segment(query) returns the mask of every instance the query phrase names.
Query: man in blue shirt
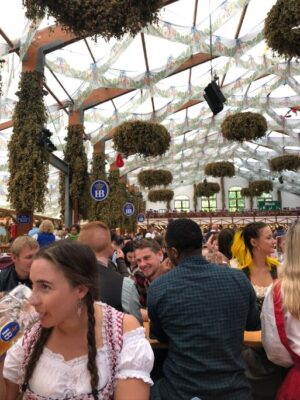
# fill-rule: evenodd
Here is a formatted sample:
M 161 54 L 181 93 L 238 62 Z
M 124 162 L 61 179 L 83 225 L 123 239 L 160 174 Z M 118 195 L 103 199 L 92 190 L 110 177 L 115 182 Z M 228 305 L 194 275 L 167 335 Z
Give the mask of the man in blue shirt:
M 260 330 L 260 321 L 254 290 L 246 277 L 241 271 L 208 263 L 201 255 L 202 247 L 202 234 L 200 228 L 194 221 L 187 219 L 178 219 L 169 223 L 165 237 L 168 255 L 175 266 L 173 270 L 155 280 L 148 288 L 148 306 L 151 334 L 161 341 L 168 341 L 169 351 L 163 367 L 164 377 L 154 383 L 151 393 L 151 400 L 189 400 L 194 397 L 198 397 L 202 400 L 252 400 L 250 386 L 245 376 L 242 356 L 243 338 L 244 330 Z

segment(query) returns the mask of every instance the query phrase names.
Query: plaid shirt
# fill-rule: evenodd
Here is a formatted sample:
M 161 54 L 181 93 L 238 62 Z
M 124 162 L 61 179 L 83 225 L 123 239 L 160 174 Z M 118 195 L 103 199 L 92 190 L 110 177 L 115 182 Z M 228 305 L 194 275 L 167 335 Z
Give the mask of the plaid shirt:
M 146 308 L 147 304 L 147 290 L 149 286 L 150 283 L 144 275 L 140 270 L 137 270 L 134 274 L 134 279 L 137 289 L 139 296 L 140 303 L 142 308 Z
M 244 373 L 244 364 L 242 359 L 243 335 L 244 330 L 255 330 L 260 329 L 260 322 L 255 293 L 247 278 L 241 271 L 210 264 L 203 257 L 194 256 L 185 259 L 183 263 L 176 267 L 171 271 L 155 280 L 148 288 L 148 311 L 151 324 L 151 334 L 161 341 L 169 341 L 169 352 L 163 368 L 164 377 L 156 382 L 151 392 L 151 400 L 190 400 L 193 396 L 197 396 L 202 400 L 245 400 L 252 399 L 249 385 Z

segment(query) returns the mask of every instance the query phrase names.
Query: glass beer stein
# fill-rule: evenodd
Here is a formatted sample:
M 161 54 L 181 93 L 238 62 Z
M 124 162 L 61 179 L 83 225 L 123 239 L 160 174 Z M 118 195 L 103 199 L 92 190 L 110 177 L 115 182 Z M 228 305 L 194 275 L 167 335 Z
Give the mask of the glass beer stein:
M 37 315 L 30 305 L 28 300 L 31 294 L 31 290 L 24 285 L 19 285 L 8 293 L 6 293 L 0 301 L 0 357 L 10 348 L 23 333 L 23 331 L 37 320 Z

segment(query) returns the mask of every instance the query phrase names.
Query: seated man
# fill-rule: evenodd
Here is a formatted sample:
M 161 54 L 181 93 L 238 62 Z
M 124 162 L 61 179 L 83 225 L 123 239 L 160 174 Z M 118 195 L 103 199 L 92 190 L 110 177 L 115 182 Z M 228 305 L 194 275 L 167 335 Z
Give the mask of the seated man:
M 134 315 L 142 325 L 143 321 L 140 310 L 140 306 L 138 293 L 134 283 L 130 278 L 122 276 L 112 268 L 109 267 L 110 257 L 112 253 L 111 234 L 107 225 L 100 221 L 95 221 L 83 225 L 80 232 L 78 240 L 83 243 L 91 247 L 95 254 L 98 261 L 100 275 L 99 288 L 99 299 L 120 311 Z
M 159 340 L 169 342 L 169 352 L 163 367 L 164 377 L 155 383 L 151 392 L 151 400 L 189 400 L 195 397 L 205 400 L 248 400 L 252 399 L 250 386 L 246 379 L 242 357 L 243 337 L 244 330 L 260 330 L 260 321 L 254 290 L 245 275 L 240 271 L 208 263 L 201 255 L 202 245 L 202 233 L 196 222 L 188 219 L 178 219 L 169 223 L 165 237 L 168 254 L 175 268 L 152 282 L 148 289 L 148 309 L 151 333 Z
M 33 260 L 34 255 L 38 252 L 39 248 L 38 242 L 33 238 L 29 236 L 20 236 L 14 240 L 11 246 L 11 256 L 13 264 L 4 269 L 0 270 L 0 292 L 10 291 L 14 288 L 19 284 L 24 284 L 31 288 L 31 282 L 29 279 L 30 268 Z

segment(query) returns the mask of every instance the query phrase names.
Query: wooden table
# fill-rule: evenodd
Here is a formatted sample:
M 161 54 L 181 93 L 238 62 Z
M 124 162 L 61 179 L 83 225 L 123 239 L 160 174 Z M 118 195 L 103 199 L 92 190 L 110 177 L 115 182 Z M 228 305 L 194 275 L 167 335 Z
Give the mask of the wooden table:
M 261 339 L 261 331 L 245 331 L 244 334 L 244 344 L 248 346 L 255 347 L 260 347 L 262 346 Z M 144 322 L 144 326 L 146 333 L 146 337 L 148 338 L 150 345 L 151 343 L 152 348 L 158 349 L 163 348 L 168 348 L 168 344 L 164 343 L 160 343 L 158 340 L 149 338 L 149 322 Z

